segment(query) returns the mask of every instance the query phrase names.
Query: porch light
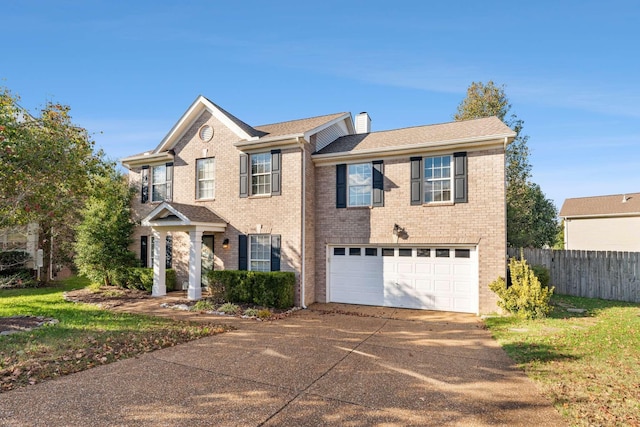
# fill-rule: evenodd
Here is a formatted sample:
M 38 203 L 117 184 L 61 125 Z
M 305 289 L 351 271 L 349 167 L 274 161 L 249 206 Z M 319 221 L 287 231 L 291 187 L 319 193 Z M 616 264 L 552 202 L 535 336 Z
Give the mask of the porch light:
M 222 245 L 223 249 L 228 249 L 229 247 L 229 239 L 227 238 L 225 238 Z

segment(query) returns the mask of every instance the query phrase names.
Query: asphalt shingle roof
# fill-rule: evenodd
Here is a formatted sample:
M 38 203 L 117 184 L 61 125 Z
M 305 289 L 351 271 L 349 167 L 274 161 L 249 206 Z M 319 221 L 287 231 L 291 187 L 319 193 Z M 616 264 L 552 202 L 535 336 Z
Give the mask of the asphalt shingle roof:
M 629 193 L 627 194 L 622 194 L 566 199 L 562 207 L 559 215 L 562 217 L 589 216 L 626 214 L 635 215 L 640 215 L 640 193 Z M 624 197 L 627 202 L 622 202 Z
M 166 204 L 168 204 L 185 216 L 191 221 L 193 222 L 222 223 L 226 223 L 227 221 L 217 215 L 217 214 L 206 207 L 172 202 Z
M 379 148 L 400 147 L 420 143 L 435 143 L 473 138 L 515 136 L 514 132 L 496 117 L 478 119 L 406 128 L 362 134 L 342 136 L 315 154 L 325 154 L 345 152 L 354 152 Z
M 296 134 L 300 134 L 329 122 L 347 113 L 341 112 L 343 113 L 338 113 L 295 120 L 271 124 L 255 126 L 256 130 L 263 132 L 263 135 L 271 137 L 276 136 L 280 136 Z

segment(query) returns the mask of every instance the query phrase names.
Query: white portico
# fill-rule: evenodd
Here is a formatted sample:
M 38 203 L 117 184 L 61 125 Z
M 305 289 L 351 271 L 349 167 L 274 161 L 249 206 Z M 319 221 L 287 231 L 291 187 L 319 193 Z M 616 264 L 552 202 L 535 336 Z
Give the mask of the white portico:
M 189 275 L 188 300 L 199 300 L 201 296 L 201 264 L 202 238 L 204 233 L 221 233 L 225 232 L 228 222 L 206 207 L 168 202 L 163 202 L 154 209 L 147 217 L 142 220 L 142 225 L 151 227 L 154 236 L 153 281 L 152 296 L 166 296 L 166 267 L 164 261 L 166 257 L 166 237 L 168 232 L 185 232 L 189 234 Z

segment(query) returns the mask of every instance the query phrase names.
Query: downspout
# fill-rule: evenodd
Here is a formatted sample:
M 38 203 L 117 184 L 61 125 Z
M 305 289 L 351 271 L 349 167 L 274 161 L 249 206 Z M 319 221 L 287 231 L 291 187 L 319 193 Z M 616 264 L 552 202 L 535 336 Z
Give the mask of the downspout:
M 306 261 L 305 257 L 306 255 L 305 245 L 306 241 L 306 199 L 306 160 L 305 156 L 306 152 L 304 145 L 304 142 L 300 143 L 300 137 L 297 137 L 296 139 L 301 148 L 302 170 L 301 185 L 302 183 L 302 215 L 301 246 L 301 277 L 300 281 L 301 285 L 300 293 L 301 305 L 303 309 L 307 308 L 305 304 L 305 283 Z

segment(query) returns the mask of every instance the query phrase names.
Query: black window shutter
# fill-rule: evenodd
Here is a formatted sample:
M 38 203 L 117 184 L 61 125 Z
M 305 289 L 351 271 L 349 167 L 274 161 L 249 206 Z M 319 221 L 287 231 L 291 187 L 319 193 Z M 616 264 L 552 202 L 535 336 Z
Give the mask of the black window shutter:
M 247 239 L 247 235 L 239 234 L 238 257 L 238 270 L 248 270 L 248 256 Z
M 467 203 L 468 201 L 467 158 L 467 152 L 458 152 L 453 154 L 454 158 L 454 203 Z
M 281 247 L 281 235 L 271 235 L 271 271 L 280 271 Z
M 141 173 L 141 203 L 147 203 L 149 198 L 149 166 L 142 166 Z
M 148 236 L 141 236 L 140 247 L 140 255 L 141 265 L 144 269 L 148 267 Z
M 411 163 L 410 180 L 411 205 L 422 205 L 422 157 L 411 157 L 410 160 Z
M 346 164 L 337 164 L 336 167 L 336 208 L 346 208 L 347 204 L 346 200 L 347 184 L 346 182 L 347 178 L 347 169 Z
M 372 161 L 373 176 L 372 197 L 372 206 L 376 207 L 380 207 L 384 206 L 384 170 L 383 161 L 382 160 L 378 161 Z
M 239 197 L 248 197 L 248 155 L 244 154 L 240 154 L 240 192 Z
M 271 195 L 280 195 L 281 193 L 281 150 L 271 150 Z

